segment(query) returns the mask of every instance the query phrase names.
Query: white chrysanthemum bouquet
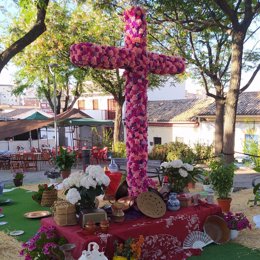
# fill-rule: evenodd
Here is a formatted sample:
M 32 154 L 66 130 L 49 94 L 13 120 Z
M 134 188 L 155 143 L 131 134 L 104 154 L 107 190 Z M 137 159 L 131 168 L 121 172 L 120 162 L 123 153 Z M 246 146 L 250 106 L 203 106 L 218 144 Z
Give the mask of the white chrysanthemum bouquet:
M 167 176 L 167 180 L 169 185 L 170 190 L 178 193 L 183 191 L 185 187 L 187 187 L 188 183 L 196 181 L 196 180 L 195 176 L 200 172 L 192 166 L 194 165 L 191 165 L 187 163 L 183 163 L 182 160 L 175 160 L 168 162 L 164 162 L 161 164 L 161 168 L 165 176 Z
M 109 185 L 110 181 L 109 177 L 105 173 L 101 166 L 97 165 L 91 165 L 86 168 L 85 173 L 81 172 L 72 173 L 69 177 L 63 180 L 63 186 L 65 190 L 66 198 L 70 203 L 79 205 L 81 209 L 86 208 L 95 208 L 95 198 L 100 195 L 104 193 L 104 187 Z

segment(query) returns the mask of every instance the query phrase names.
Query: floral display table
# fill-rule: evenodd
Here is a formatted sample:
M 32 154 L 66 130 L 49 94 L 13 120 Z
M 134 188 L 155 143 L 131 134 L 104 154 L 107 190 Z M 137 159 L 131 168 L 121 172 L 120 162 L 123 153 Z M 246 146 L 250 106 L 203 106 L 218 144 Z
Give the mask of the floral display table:
M 101 251 L 104 251 L 106 255 L 109 259 L 112 259 L 114 250 L 114 240 L 124 241 L 130 237 L 138 237 L 139 235 L 143 235 L 145 240 L 142 249 L 142 254 L 141 259 L 145 260 L 174 259 L 185 259 L 191 255 L 200 254 L 200 250 L 192 250 L 182 249 L 183 241 L 190 232 L 198 230 L 202 230 L 204 222 L 209 215 L 219 214 L 222 210 L 216 205 L 212 205 L 201 202 L 199 205 L 180 209 L 181 210 L 175 212 L 169 211 L 161 218 L 155 219 L 143 216 L 136 217 L 131 216 L 121 223 L 110 223 L 108 234 L 102 233 L 99 228 L 95 234 L 96 235 L 86 235 L 83 230 L 79 225 L 62 227 L 57 225 L 52 217 L 41 219 L 41 226 L 55 226 L 59 234 L 67 239 L 69 243 L 74 243 L 76 247 L 73 252 L 74 259 L 78 259 L 82 251 L 87 248 L 88 243 L 93 241 L 99 244 Z

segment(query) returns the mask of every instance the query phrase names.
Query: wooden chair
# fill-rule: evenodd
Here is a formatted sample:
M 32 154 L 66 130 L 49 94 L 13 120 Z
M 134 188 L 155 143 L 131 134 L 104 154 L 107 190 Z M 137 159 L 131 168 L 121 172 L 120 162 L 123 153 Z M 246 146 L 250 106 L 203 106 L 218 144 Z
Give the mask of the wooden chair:
M 26 171 L 33 170 L 37 171 L 37 158 L 35 154 L 33 153 L 26 153 L 23 155 L 24 165 L 24 170 Z
M 99 150 L 98 155 L 97 154 L 99 162 L 103 161 L 101 162 L 103 162 L 107 161 L 108 157 L 107 155 L 108 151 L 108 147 L 104 147 L 103 149 Z
M 95 164 L 95 161 L 97 165 L 99 162 L 99 150 L 97 146 L 93 146 L 91 150 L 91 155 L 90 160 L 91 164 Z
M 10 168 L 12 172 L 15 172 L 17 170 L 24 169 L 24 163 L 23 154 L 18 153 L 16 154 L 11 154 L 10 159 Z

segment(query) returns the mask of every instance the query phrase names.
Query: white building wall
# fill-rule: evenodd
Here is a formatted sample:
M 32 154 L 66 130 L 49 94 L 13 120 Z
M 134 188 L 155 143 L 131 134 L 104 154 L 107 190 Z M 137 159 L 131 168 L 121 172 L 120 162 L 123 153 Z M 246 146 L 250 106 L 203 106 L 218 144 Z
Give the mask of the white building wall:
M 153 146 L 150 142 L 153 142 L 154 137 L 162 137 L 162 144 L 178 140 L 183 142 L 191 146 L 197 143 L 209 145 L 214 143 L 214 133 L 215 131 L 214 122 L 200 122 L 199 126 L 195 127 L 190 125 L 175 125 L 171 127 L 148 126 L 148 146 L 149 152 Z M 260 144 L 260 123 L 236 122 L 235 143 L 235 152 L 243 153 L 243 146 L 245 139 L 245 135 L 248 129 L 254 127 L 256 131 L 254 135 L 258 135 L 258 139 Z
M 165 127 L 149 126 L 148 129 L 148 150 L 151 150 L 153 146 L 154 138 L 155 137 L 161 137 L 162 139 L 162 144 L 164 144 L 172 141 L 172 132 L 173 132 L 171 127 Z

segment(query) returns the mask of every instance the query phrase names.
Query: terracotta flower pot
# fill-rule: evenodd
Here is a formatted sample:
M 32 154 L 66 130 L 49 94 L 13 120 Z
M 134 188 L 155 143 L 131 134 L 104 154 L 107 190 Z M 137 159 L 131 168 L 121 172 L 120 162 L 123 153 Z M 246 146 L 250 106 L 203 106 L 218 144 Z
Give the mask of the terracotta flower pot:
M 230 210 L 230 209 L 232 198 L 227 198 L 223 199 L 217 198 L 218 205 L 219 205 L 222 210 L 222 212 L 229 212 Z
M 61 170 L 60 172 L 63 179 L 65 179 L 69 177 L 71 172 L 71 169 L 67 170 Z

